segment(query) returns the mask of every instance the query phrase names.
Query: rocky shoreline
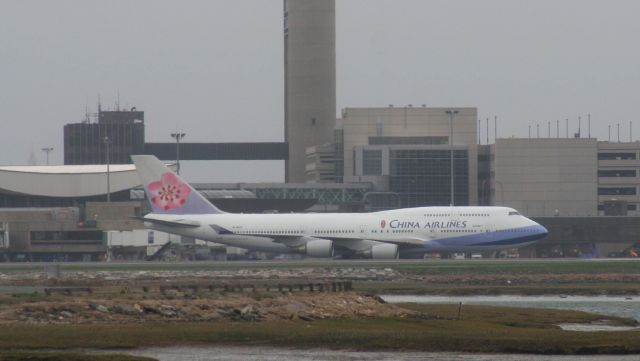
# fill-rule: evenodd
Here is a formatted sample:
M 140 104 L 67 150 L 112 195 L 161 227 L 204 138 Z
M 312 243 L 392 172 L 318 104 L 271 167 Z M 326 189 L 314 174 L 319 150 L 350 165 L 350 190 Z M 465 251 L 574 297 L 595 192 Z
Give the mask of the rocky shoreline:
M 186 322 L 250 322 L 284 320 L 297 320 L 310 321 L 328 319 L 363 318 L 370 317 L 405 317 L 415 312 L 385 303 L 376 297 L 350 292 L 344 293 L 314 293 L 256 294 L 250 295 L 232 294 L 207 297 L 192 296 L 179 298 L 149 297 L 96 298 L 89 296 L 58 297 L 51 300 L 33 300 L 28 302 L 14 303 L 0 302 L 0 324 L 17 322 L 29 324 L 51 323 L 56 324 L 106 323 Z

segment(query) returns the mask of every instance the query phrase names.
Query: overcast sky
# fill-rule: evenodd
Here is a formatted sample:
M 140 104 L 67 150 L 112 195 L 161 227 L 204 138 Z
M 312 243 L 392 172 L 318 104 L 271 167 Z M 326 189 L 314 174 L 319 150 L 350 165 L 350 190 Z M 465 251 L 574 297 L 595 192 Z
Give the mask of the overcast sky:
M 26 164 L 32 152 L 41 164 L 45 162 L 41 147 L 52 146 L 51 164 L 62 164 L 62 125 L 83 119 L 86 104 L 95 112 L 99 95 L 104 108 L 114 108 L 119 90 L 121 108 L 134 106 L 145 111 L 148 142 L 170 141 L 169 133 L 178 129 L 187 133 L 187 142 L 283 141 L 283 67 L 282 0 L 217 0 L 56 1 L 0 0 L 0 164 Z M 573 133 L 577 128 L 577 116 L 592 115 L 592 135 L 607 140 L 607 125 L 621 123 L 623 140 L 628 140 L 628 121 L 633 121 L 640 139 L 640 118 L 637 109 L 640 104 L 640 1 L 630 0 L 337 0 L 337 108 L 389 105 L 476 106 L 481 118 L 499 116 L 499 136 L 527 136 L 529 125 L 540 123 L 543 135 L 548 121 L 570 118 Z M 283 181 L 282 161 L 264 162 L 188 162 L 182 167 L 189 180 L 203 182 L 252 181 Z

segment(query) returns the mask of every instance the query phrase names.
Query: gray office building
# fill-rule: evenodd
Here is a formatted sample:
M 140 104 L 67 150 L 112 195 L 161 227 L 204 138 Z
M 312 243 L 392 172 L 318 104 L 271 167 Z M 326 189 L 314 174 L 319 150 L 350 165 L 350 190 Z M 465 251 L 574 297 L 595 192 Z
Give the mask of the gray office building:
M 99 110 L 97 114 L 97 121 L 88 120 L 78 123 L 64 125 L 64 164 L 69 165 L 94 164 L 107 164 L 107 149 L 109 149 L 109 162 L 113 164 L 131 164 L 130 156 L 134 154 L 144 154 L 145 144 L 144 111 L 130 110 L 123 110 L 107 111 Z M 109 139 L 109 147 L 105 142 L 105 137 Z
M 289 150 L 285 166 L 285 178 L 287 182 L 305 182 L 306 148 L 332 142 L 336 116 L 336 71 L 335 48 L 335 0 L 284 0 L 285 116 L 285 140 L 288 144 Z
M 450 204 L 451 188 L 450 168 L 451 154 L 449 145 L 420 145 L 387 144 L 381 145 L 355 146 L 354 151 L 355 176 L 363 181 L 370 181 L 391 195 L 397 196 L 397 206 L 403 207 L 434 206 L 444 206 Z M 468 146 L 458 145 L 454 147 L 454 189 L 455 205 L 469 205 L 469 155 Z
M 597 216 L 598 194 L 598 144 L 595 138 L 547 138 L 525 139 L 508 138 L 510 139 L 498 139 L 492 147 L 491 182 L 492 204 L 513 207 L 528 216 Z

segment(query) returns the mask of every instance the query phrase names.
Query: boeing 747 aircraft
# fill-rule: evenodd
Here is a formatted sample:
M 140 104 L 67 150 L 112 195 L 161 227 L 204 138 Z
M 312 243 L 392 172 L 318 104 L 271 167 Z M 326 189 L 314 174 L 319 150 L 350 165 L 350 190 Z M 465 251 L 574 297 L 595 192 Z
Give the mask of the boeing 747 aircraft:
M 401 254 L 423 254 L 427 252 L 475 252 L 492 251 L 523 246 L 542 238 L 549 233 L 543 226 L 523 216 L 513 209 L 505 207 L 429 207 L 409 208 L 369 213 L 312 213 L 290 214 L 232 214 L 221 211 L 155 157 L 146 155 L 132 156 L 152 211 L 143 218 L 147 227 L 165 232 L 252 250 L 276 253 L 301 253 L 311 257 L 332 257 L 336 254 L 365 257 L 376 259 L 396 259 Z

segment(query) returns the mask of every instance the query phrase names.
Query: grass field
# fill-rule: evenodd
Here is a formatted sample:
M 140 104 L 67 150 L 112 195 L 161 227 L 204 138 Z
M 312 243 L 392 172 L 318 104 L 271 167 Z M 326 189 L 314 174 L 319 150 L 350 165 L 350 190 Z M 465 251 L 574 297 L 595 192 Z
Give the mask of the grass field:
M 54 349 L 63 350 L 80 348 L 97 349 L 122 349 L 147 346 L 166 346 L 204 344 L 258 345 L 262 346 L 345 349 L 356 350 L 400 350 L 427 351 L 548 353 L 559 354 L 640 353 L 640 331 L 632 331 L 580 333 L 560 330 L 555 324 L 590 322 L 603 318 L 581 312 L 478 306 L 464 306 L 461 319 L 457 320 L 457 305 L 406 305 L 406 307 L 425 313 L 421 316 L 403 319 L 393 318 L 343 319 L 308 322 L 300 321 L 283 321 L 248 323 L 181 323 L 70 325 L 29 325 L 19 324 L 3 327 L 0 331 L 0 351 Z M 612 322 L 618 324 L 632 324 L 636 321 L 614 318 Z
M 602 260 L 554 259 L 550 260 L 538 259 L 512 259 L 508 260 L 411 260 L 389 261 L 316 260 L 294 261 L 265 261 L 243 262 L 225 261 L 203 262 L 187 262 L 173 263 L 169 262 L 125 263 L 65 263 L 61 264 L 63 271 L 187 271 L 203 271 L 251 269 L 293 269 L 316 268 L 363 268 L 372 269 L 391 268 L 397 271 L 415 274 L 448 275 L 471 274 L 587 274 L 593 273 L 632 274 L 640 274 L 640 261 L 630 260 Z M 0 264 L 0 273 L 31 272 L 39 272 L 43 270 L 43 264 L 33 263 L 15 264 Z
M 49 352 L 0 352 L 0 361 L 154 361 L 155 359 L 144 357 L 124 355 L 125 354 L 103 354 L 99 355 L 83 353 L 50 352 Z

